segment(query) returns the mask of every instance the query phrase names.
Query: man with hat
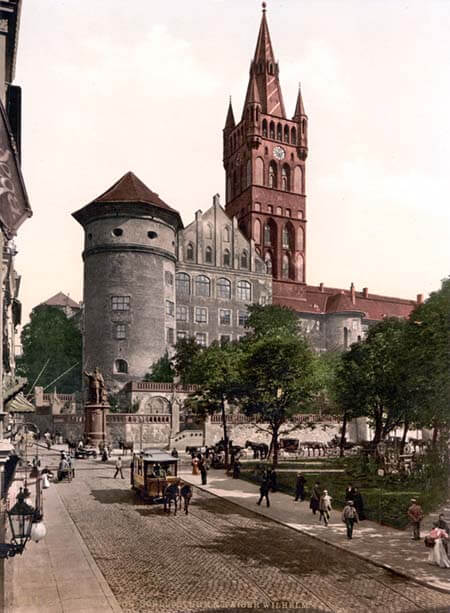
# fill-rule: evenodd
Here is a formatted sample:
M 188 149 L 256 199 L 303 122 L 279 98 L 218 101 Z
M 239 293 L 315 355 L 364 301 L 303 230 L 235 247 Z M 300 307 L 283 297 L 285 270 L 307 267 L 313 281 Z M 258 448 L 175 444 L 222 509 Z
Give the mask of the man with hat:
M 358 514 L 354 506 L 353 500 L 348 500 L 343 510 L 342 515 L 342 521 L 346 524 L 347 532 L 347 538 L 352 540 L 353 530 L 354 524 L 359 522 Z
M 407 514 L 413 528 L 413 533 L 412 540 L 420 540 L 420 525 L 424 515 L 423 511 L 421 507 L 417 502 L 415 498 L 410 499 L 411 504 L 408 509 Z

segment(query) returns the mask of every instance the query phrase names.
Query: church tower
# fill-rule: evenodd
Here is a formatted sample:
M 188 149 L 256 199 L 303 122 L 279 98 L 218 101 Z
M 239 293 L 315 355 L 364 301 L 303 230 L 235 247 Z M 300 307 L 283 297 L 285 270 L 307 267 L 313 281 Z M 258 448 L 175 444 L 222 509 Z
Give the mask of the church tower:
M 268 270 L 273 276 L 273 296 L 274 300 L 302 295 L 305 284 L 305 247 L 306 243 L 305 186 L 305 161 L 307 157 L 307 117 L 305 113 L 300 88 L 292 119 L 287 119 L 279 79 L 279 69 L 273 51 L 266 16 L 266 8 L 263 2 L 263 13 L 254 56 L 250 68 L 250 76 L 241 120 L 236 124 L 230 100 L 223 136 L 224 149 L 223 158 L 226 175 L 226 211 L 230 217 L 236 216 L 240 227 L 248 239 L 254 239 L 257 250 L 264 259 Z

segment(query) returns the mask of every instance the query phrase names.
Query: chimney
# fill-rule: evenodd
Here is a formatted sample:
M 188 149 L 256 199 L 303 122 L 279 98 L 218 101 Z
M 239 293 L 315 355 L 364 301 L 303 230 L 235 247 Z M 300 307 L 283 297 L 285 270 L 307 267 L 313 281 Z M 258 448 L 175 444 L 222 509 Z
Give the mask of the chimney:
M 352 282 L 350 287 L 351 299 L 353 305 L 355 305 L 355 290 L 354 283 Z
M 324 289 L 324 285 L 322 281 L 319 286 L 320 292 L 322 292 L 323 294 Z
M 423 294 L 417 294 L 417 304 L 421 305 L 421 303 L 422 305 L 424 301 L 423 298 Z
M 220 204 L 220 196 L 217 192 L 213 197 L 213 205 L 215 206 L 219 206 Z
M 364 288 L 363 289 L 363 296 L 364 298 L 368 298 L 368 288 L 366 287 Z

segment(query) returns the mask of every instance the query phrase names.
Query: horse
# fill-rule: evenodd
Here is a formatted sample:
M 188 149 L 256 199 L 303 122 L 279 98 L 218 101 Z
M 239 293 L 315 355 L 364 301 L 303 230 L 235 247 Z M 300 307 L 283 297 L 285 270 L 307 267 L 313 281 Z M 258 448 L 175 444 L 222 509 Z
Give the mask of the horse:
M 189 484 L 184 484 L 181 488 L 180 495 L 184 502 L 184 510 L 186 515 L 188 514 L 188 510 L 191 499 L 193 495 L 193 489 L 191 485 Z M 181 499 L 180 501 L 180 509 L 181 507 Z
M 118 445 L 122 452 L 122 455 L 127 455 L 128 449 L 132 454 L 134 450 L 134 442 L 132 441 L 124 441 L 120 439 L 119 438 Z
M 251 448 L 253 452 L 254 459 L 259 459 L 257 458 L 263 459 L 267 458 L 269 451 L 269 446 L 265 443 L 257 443 L 250 441 L 246 441 L 245 448 Z
M 177 505 L 180 500 L 180 506 L 181 508 L 180 491 L 179 482 L 169 484 L 164 491 L 164 512 L 168 512 L 170 516 L 171 503 L 174 502 L 174 514 L 176 517 L 177 509 Z

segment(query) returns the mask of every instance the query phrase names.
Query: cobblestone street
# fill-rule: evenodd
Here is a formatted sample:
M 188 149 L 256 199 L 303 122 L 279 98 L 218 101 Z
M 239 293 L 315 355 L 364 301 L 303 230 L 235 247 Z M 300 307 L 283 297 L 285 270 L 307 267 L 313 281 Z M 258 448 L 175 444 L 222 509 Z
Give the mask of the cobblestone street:
M 370 611 L 384 612 L 437 611 L 446 612 L 450 610 L 450 596 L 402 579 L 368 563 L 206 493 L 195 490 L 190 515 L 165 516 L 161 505 L 150 506 L 139 501 L 130 489 L 129 470 L 125 471 L 126 480 L 113 479 L 113 467 L 88 461 L 77 463 L 76 479 L 71 483 L 56 485 L 68 511 L 123 610 L 128 612 L 235 611 L 241 609 L 282 610 L 301 608 L 313 611 L 357 612 Z

